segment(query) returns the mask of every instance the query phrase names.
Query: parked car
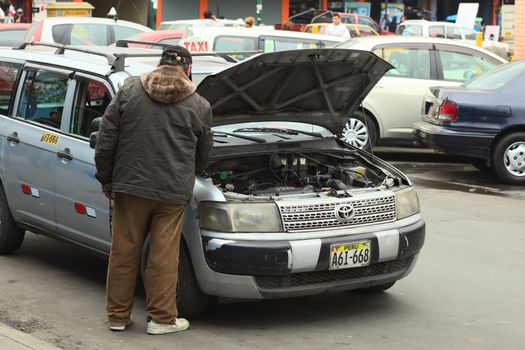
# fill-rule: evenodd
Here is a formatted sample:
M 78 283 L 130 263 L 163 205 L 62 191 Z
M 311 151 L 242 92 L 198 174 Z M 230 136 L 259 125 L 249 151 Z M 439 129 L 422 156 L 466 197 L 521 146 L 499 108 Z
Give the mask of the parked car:
M 159 43 L 162 44 L 177 45 L 180 41 L 184 34 L 184 31 L 174 30 L 156 30 L 158 31 L 147 32 L 143 32 L 137 33 L 125 39 L 126 40 L 138 41 Z M 142 44 L 134 44 L 130 43 L 128 47 L 145 48 L 150 48 L 152 45 Z
M 49 17 L 38 20 L 35 20 L 28 29 L 23 41 L 28 42 L 37 41 L 41 42 L 56 43 L 72 45 L 96 45 L 105 46 L 110 45 L 119 40 L 124 39 L 134 34 L 141 32 L 150 32 L 153 30 L 143 25 L 121 20 L 116 21 L 108 18 L 78 17 Z
M 336 12 L 311 9 L 292 16 L 287 19 L 294 24 L 294 30 L 303 31 L 307 24 L 322 23 L 332 23 L 332 15 Z M 375 20 L 368 16 L 352 13 L 338 12 L 339 15 L 343 24 L 359 24 L 368 26 L 381 35 L 393 35 L 393 33 L 383 30 Z M 275 28 L 277 29 L 281 29 L 282 25 L 281 25 Z
M 421 113 L 421 100 L 431 86 L 457 86 L 477 76 L 506 61 L 500 57 L 483 49 L 458 41 L 434 38 L 391 36 L 372 37 L 354 38 L 339 45 L 336 47 L 370 51 L 392 64 L 396 68 L 391 70 L 376 84 L 359 109 L 351 116 L 342 133 L 342 139 L 358 147 L 369 149 L 378 142 L 385 145 L 398 144 L 413 145 L 412 125 L 419 120 Z
M 423 106 L 423 120 L 414 125 L 414 133 L 417 140 L 427 146 L 450 154 L 464 156 L 470 159 L 473 164 L 482 170 L 492 168 L 501 181 L 511 184 L 525 185 L 525 101 L 522 96 L 525 89 L 525 61 L 518 61 L 499 66 L 462 86 L 453 88 L 432 88 L 433 94 L 425 98 Z
M 416 36 L 442 38 L 461 40 L 474 45 L 476 44 L 476 32 L 471 28 L 448 22 L 432 22 L 424 20 L 409 20 L 399 24 L 396 32 L 397 35 Z M 491 40 L 484 40 L 482 43 L 482 47 L 496 54 L 505 59 L 508 59 L 511 50 L 509 44 Z
M 8 24 L 0 24 L 0 47 L 15 47 L 23 42 L 23 38 L 26 32 L 30 25 L 26 23 L 10 23 Z
M 472 29 L 465 26 L 462 26 L 455 23 L 421 20 L 408 20 L 399 24 L 396 30 L 397 35 L 430 37 L 437 38 L 442 38 L 471 41 L 471 43 L 475 43 L 476 37 L 476 32 Z
M 372 155 L 344 143 L 334 137 L 346 116 L 391 66 L 370 52 L 330 49 L 309 49 L 262 54 L 207 77 L 198 85 L 198 93 L 209 101 L 213 109 L 214 147 L 212 159 L 204 177 L 196 178 L 193 198 L 184 215 L 177 298 L 181 315 L 190 316 L 203 312 L 211 296 L 234 300 L 255 300 L 290 297 L 356 289 L 374 292 L 386 290 L 412 270 L 424 242 L 425 225 L 420 212 L 417 194 L 408 178 L 394 167 Z M 0 253 L 11 253 L 20 247 L 26 230 L 63 239 L 93 251 L 108 255 L 110 248 L 110 205 L 95 177 L 94 150 L 89 147 L 96 136 L 96 120 L 124 80 L 152 69 L 156 63 L 151 61 L 152 49 L 128 49 L 111 47 L 83 49 L 68 46 L 63 53 L 22 50 L 0 50 L 0 71 L 10 72 L 11 90 L 4 100 L 9 101 L 0 112 L 0 181 Z M 147 260 L 149 240 L 145 240 L 142 260 Z M 45 121 L 52 118 L 60 124 L 53 126 Z M 59 118 L 50 117 L 56 111 Z
M 195 27 L 205 26 L 207 20 L 203 19 L 194 19 L 190 20 L 185 20 L 163 21 L 156 30 L 170 30 L 185 31 L 191 29 Z M 214 23 L 218 26 L 233 27 L 244 27 L 244 22 L 242 19 L 241 21 L 228 19 L 217 19 Z
M 342 25 L 344 25 L 347 27 L 352 37 L 369 36 L 378 36 L 379 34 L 373 29 L 369 25 L 355 24 L 346 23 Z M 327 23 L 317 23 L 311 24 L 306 25 L 304 32 L 309 33 L 313 33 L 326 34 L 326 28 L 331 24 Z
M 212 31 L 207 27 L 196 27 L 186 32 L 182 40 L 178 43 L 192 52 L 238 52 L 237 58 L 242 59 L 254 54 L 261 52 L 269 52 L 295 49 L 318 48 L 331 47 L 346 40 L 340 37 L 292 31 L 276 30 L 264 27 L 240 28 L 214 27 Z

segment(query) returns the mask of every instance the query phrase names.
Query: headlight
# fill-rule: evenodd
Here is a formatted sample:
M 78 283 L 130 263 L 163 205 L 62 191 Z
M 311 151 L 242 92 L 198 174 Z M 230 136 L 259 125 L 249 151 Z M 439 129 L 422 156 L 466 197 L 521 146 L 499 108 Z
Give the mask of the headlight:
M 410 188 L 395 192 L 396 202 L 396 210 L 397 220 L 402 219 L 420 212 L 419 201 L 416 191 L 412 187 Z
M 223 232 L 282 232 L 283 228 L 281 222 L 281 218 L 277 206 L 272 203 L 234 203 L 212 202 L 201 202 L 199 206 L 199 213 L 200 227 L 204 229 Z

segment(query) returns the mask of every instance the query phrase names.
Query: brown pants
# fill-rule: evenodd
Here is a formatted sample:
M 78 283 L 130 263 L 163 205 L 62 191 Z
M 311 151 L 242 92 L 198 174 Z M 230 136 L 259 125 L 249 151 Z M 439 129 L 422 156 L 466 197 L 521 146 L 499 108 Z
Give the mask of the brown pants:
M 177 316 L 176 294 L 181 228 L 185 206 L 156 201 L 122 193 L 115 193 L 112 229 L 112 244 L 107 277 L 107 309 L 109 321 L 114 324 L 128 324 L 133 305 L 135 285 L 145 236 L 149 233 L 150 239 L 150 249 L 145 274 L 146 303 L 148 315 L 157 323 L 174 324 Z

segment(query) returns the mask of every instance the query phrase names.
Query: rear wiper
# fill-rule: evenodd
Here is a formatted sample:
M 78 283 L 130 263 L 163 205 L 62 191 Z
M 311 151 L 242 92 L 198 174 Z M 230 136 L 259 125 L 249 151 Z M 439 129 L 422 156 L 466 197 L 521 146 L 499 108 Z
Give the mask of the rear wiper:
M 282 133 L 290 135 L 294 135 L 301 134 L 312 136 L 320 138 L 324 138 L 324 136 L 320 133 L 316 132 L 312 132 L 294 129 L 284 128 L 269 128 L 263 127 L 259 128 L 253 127 L 255 128 L 245 128 L 237 129 L 233 131 L 234 133 L 239 132 L 261 132 L 278 133 Z
M 213 134 L 213 136 L 225 137 L 226 136 L 235 137 L 251 141 L 259 143 L 266 143 L 266 141 L 265 139 L 256 137 L 241 135 L 230 133 L 219 131 L 214 131 Z

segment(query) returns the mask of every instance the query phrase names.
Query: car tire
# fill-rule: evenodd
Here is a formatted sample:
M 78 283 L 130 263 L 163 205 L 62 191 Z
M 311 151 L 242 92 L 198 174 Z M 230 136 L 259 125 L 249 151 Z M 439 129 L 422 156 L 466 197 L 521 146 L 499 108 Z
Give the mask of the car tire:
M 339 139 L 355 147 L 370 151 L 375 144 L 377 139 L 377 130 L 374 122 L 368 115 L 360 111 L 356 111 L 344 126 L 339 136 Z
M 25 231 L 17 226 L 14 220 L 10 211 L 6 196 L 3 188 L 0 188 L 0 254 L 10 254 L 16 251 L 20 247 L 23 242 L 25 235 Z
M 210 303 L 211 299 L 210 297 L 202 293 L 198 285 L 189 254 L 188 250 L 183 240 L 180 242 L 179 265 L 176 296 L 178 313 L 178 317 L 195 318 L 204 314 Z M 144 282 L 145 269 L 149 252 L 149 243 L 150 241 L 149 236 L 145 239 L 141 262 L 141 273 Z
M 357 289 L 356 292 L 366 294 L 370 294 L 379 293 L 384 291 L 392 287 L 395 283 L 395 281 L 391 282 L 367 288 Z
M 492 170 L 490 166 L 487 165 L 487 160 L 484 159 L 472 158 L 468 160 L 474 167 L 483 172 L 487 172 Z
M 525 185 L 525 132 L 516 132 L 505 136 L 496 144 L 492 156 L 492 168 L 500 180 L 506 183 L 516 185 Z

